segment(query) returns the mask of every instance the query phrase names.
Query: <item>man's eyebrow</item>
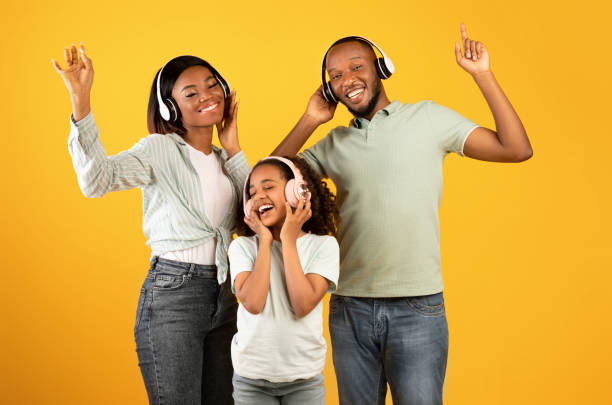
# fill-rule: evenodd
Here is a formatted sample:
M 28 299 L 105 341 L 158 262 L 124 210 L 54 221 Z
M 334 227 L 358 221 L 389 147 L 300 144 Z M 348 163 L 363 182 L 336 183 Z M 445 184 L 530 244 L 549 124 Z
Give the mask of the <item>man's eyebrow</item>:
M 355 56 L 348 59 L 350 60 L 350 61 L 358 59 L 363 59 L 363 57 L 361 56 Z M 332 67 L 327 69 L 328 73 L 332 72 L 332 71 L 336 70 L 336 67 Z

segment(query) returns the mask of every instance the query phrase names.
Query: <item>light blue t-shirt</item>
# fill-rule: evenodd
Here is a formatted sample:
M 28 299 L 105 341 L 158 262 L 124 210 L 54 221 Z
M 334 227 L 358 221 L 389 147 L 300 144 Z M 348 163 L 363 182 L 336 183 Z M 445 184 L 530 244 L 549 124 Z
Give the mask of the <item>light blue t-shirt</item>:
M 237 316 L 237 332 L 232 341 L 231 348 L 234 371 L 240 376 L 253 379 L 263 379 L 273 382 L 287 382 L 314 377 L 323 371 L 326 351 L 326 344 L 323 334 L 322 316 L 323 310 L 320 301 L 309 314 L 301 318 L 296 317 L 290 303 L 285 278 L 281 243 L 274 241 L 271 248 L 270 285 L 265 305 L 261 313 L 253 314 L 249 312 L 240 303 Z M 306 234 L 296 240 L 299 259 L 305 274 L 318 274 L 328 280 L 330 292 L 334 290 L 338 279 L 339 269 L 339 246 L 334 236 Z M 257 256 L 258 242 L 256 235 L 251 237 L 239 237 L 232 242 L 228 250 L 232 288 L 237 274 L 252 270 Z

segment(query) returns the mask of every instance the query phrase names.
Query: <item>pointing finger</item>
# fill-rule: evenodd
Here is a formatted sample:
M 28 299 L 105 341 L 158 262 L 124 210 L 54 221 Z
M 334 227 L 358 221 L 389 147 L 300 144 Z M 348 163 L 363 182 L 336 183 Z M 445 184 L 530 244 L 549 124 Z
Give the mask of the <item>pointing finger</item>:
M 467 37 L 466 28 L 464 23 L 461 23 L 460 25 L 460 29 L 461 35 L 463 40 L 467 39 Z

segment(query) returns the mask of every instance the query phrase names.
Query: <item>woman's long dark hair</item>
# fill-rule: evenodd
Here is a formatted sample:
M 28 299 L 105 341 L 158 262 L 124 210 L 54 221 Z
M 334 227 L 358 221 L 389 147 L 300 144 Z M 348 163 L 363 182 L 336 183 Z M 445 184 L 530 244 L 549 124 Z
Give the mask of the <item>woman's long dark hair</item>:
M 202 59 L 194 56 L 186 55 L 174 58 L 163 67 L 163 73 L 160 84 L 160 91 L 162 99 L 172 99 L 172 90 L 176 81 L 182 72 L 188 68 L 194 66 L 203 66 L 207 68 L 212 72 L 215 71 L 209 63 Z M 157 96 L 157 78 L 161 69 L 156 74 L 151 88 L 148 106 L 147 117 L 147 125 L 149 133 L 167 134 L 174 132 L 180 135 L 185 135 L 186 131 L 182 124 L 180 117 L 176 122 L 165 121 L 161 116 L 159 110 L 159 104 Z
M 301 228 L 306 232 L 321 235 L 329 235 L 336 236 L 337 228 L 339 221 L 339 212 L 335 202 L 335 196 L 329 189 L 326 182 L 312 169 L 304 159 L 296 156 L 289 157 L 285 155 L 285 158 L 291 160 L 301 173 L 311 193 L 311 204 L 312 216 Z M 281 172 L 284 179 L 289 180 L 294 178 L 293 172 L 286 164 L 278 160 L 273 159 L 258 162 L 252 169 L 246 181 L 249 185 L 251 175 L 256 168 L 263 165 L 271 165 L 277 167 Z M 241 203 L 238 207 L 236 232 L 241 236 L 251 236 L 255 234 L 244 221 L 244 213 Z

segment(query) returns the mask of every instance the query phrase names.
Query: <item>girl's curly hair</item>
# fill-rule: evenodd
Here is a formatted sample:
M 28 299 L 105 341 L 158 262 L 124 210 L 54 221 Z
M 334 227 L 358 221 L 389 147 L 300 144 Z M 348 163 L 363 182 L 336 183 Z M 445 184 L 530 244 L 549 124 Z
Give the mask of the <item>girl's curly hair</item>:
M 336 236 L 337 228 L 339 221 L 339 212 L 335 201 L 335 197 L 328 187 L 326 182 L 311 168 L 305 160 L 297 156 L 283 156 L 288 159 L 295 165 L 302 175 L 307 184 L 308 188 L 311 193 L 311 204 L 312 216 L 301 228 L 306 232 L 321 235 L 327 235 Z M 246 181 L 249 185 L 251 175 L 258 166 L 265 165 L 271 165 L 277 167 L 281 172 L 284 179 L 289 180 L 294 178 L 293 172 L 286 164 L 278 160 L 271 159 L 258 162 L 252 169 Z M 244 221 L 244 214 L 242 204 L 238 205 L 236 232 L 240 236 L 251 236 L 255 234 Z

